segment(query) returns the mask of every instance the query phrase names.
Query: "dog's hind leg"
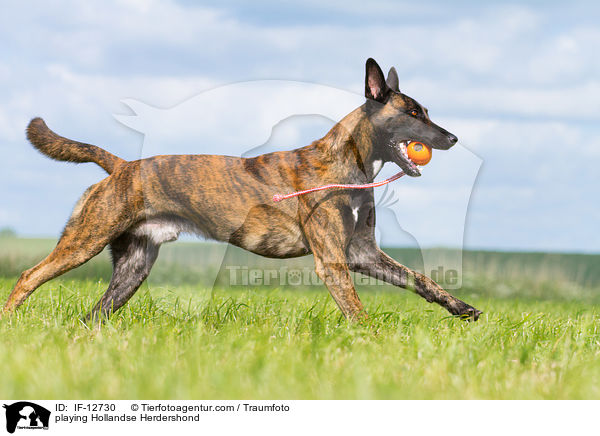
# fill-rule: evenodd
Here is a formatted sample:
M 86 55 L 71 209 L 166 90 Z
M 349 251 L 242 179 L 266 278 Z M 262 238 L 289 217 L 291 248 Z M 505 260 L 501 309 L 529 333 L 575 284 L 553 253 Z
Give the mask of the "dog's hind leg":
M 80 233 L 75 225 L 66 229 L 56 247 L 47 257 L 34 267 L 22 273 L 6 302 L 2 314 L 6 314 L 12 312 L 23 303 L 26 298 L 44 283 L 84 263 L 102 251 L 111 239 L 111 232 L 103 232 L 101 228 L 93 232 Z
M 126 232 L 110 244 L 113 261 L 113 274 L 108 289 L 85 319 L 96 321 L 102 316 L 108 317 L 124 305 L 135 293 L 147 277 L 158 255 L 160 244 L 145 236 L 138 236 L 131 232 Z
M 131 210 L 131 206 L 125 203 L 109 177 L 86 192 L 76 207 L 55 248 L 47 257 L 34 267 L 22 273 L 6 302 L 2 314 L 6 314 L 12 312 L 23 303 L 26 298 L 44 283 L 84 263 L 102 251 L 104 247 L 120 234 L 130 227 L 136 216 Z

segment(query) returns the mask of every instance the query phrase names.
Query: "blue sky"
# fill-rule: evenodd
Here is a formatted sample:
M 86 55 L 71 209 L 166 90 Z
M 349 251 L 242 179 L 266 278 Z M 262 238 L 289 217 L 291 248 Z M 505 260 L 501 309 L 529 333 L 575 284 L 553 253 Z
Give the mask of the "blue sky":
M 113 115 L 132 113 L 121 101 L 130 98 L 161 108 L 172 107 L 209 89 L 241 81 L 271 79 L 311 82 L 355 93 L 362 93 L 364 61 L 373 56 L 385 70 L 394 64 L 399 72 L 401 89 L 427 106 L 433 119 L 460 137 L 460 142 L 483 161 L 469 203 L 464 239 L 466 247 L 600 252 L 598 187 L 600 155 L 600 25 L 600 7 L 594 2 L 385 2 L 266 2 L 250 6 L 246 2 L 124 1 L 4 3 L 0 15 L 0 226 L 13 226 L 20 234 L 55 236 L 60 232 L 76 200 L 86 187 L 104 176 L 100 169 L 90 164 L 78 166 L 54 162 L 40 156 L 26 143 L 23 131 L 30 117 L 42 115 L 53 129 L 63 135 L 101 145 L 126 159 L 136 159 L 142 151 L 144 136 L 118 122 Z M 434 199 L 444 194 L 439 179 L 465 170 L 460 166 L 438 170 L 432 165 L 418 182 Z M 436 226 L 424 245 L 447 245 L 456 226 Z M 422 212 L 425 225 L 428 216 L 452 206 L 434 203 Z

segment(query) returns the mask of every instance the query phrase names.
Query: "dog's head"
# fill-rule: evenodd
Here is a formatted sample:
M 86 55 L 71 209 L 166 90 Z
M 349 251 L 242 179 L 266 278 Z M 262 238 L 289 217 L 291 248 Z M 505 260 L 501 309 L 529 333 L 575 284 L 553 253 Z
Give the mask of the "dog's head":
M 458 141 L 457 137 L 434 123 L 429 118 L 427 109 L 410 97 L 400 92 L 396 70 L 392 66 L 386 80 L 381 69 L 374 59 L 369 58 L 366 63 L 365 90 L 366 103 L 365 108 L 368 117 L 373 127 L 374 145 L 378 153 L 384 160 L 394 162 L 407 174 L 414 177 L 420 176 L 419 168 L 408 158 L 406 145 L 411 141 L 418 141 L 436 149 L 446 150 L 450 148 Z

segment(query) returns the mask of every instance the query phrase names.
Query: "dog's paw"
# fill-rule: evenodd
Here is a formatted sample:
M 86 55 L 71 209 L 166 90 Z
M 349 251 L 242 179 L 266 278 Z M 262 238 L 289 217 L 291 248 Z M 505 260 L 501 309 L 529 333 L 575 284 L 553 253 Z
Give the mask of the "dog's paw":
M 458 299 L 458 304 L 454 311 L 452 311 L 454 315 L 462 319 L 469 321 L 477 321 L 483 312 L 459 300 Z

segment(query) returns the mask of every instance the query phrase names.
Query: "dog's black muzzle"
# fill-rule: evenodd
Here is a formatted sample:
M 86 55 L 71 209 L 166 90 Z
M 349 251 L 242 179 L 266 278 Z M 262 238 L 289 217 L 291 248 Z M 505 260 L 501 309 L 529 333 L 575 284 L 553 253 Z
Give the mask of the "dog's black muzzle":
M 435 136 L 429 144 L 427 141 L 421 141 L 433 148 L 443 150 L 448 150 L 458 142 L 458 138 L 453 134 L 438 126 L 435 126 L 440 129 L 440 134 Z
M 412 141 L 422 142 L 432 148 L 442 150 L 448 150 L 457 143 L 458 138 L 449 132 L 433 123 L 429 120 L 425 121 L 412 119 L 404 124 L 401 131 L 396 132 L 390 136 L 387 142 L 389 154 L 389 159 L 395 163 L 409 176 L 416 177 L 421 175 L 419 168 L 408 158 L 407 149 L 408 144 Z

